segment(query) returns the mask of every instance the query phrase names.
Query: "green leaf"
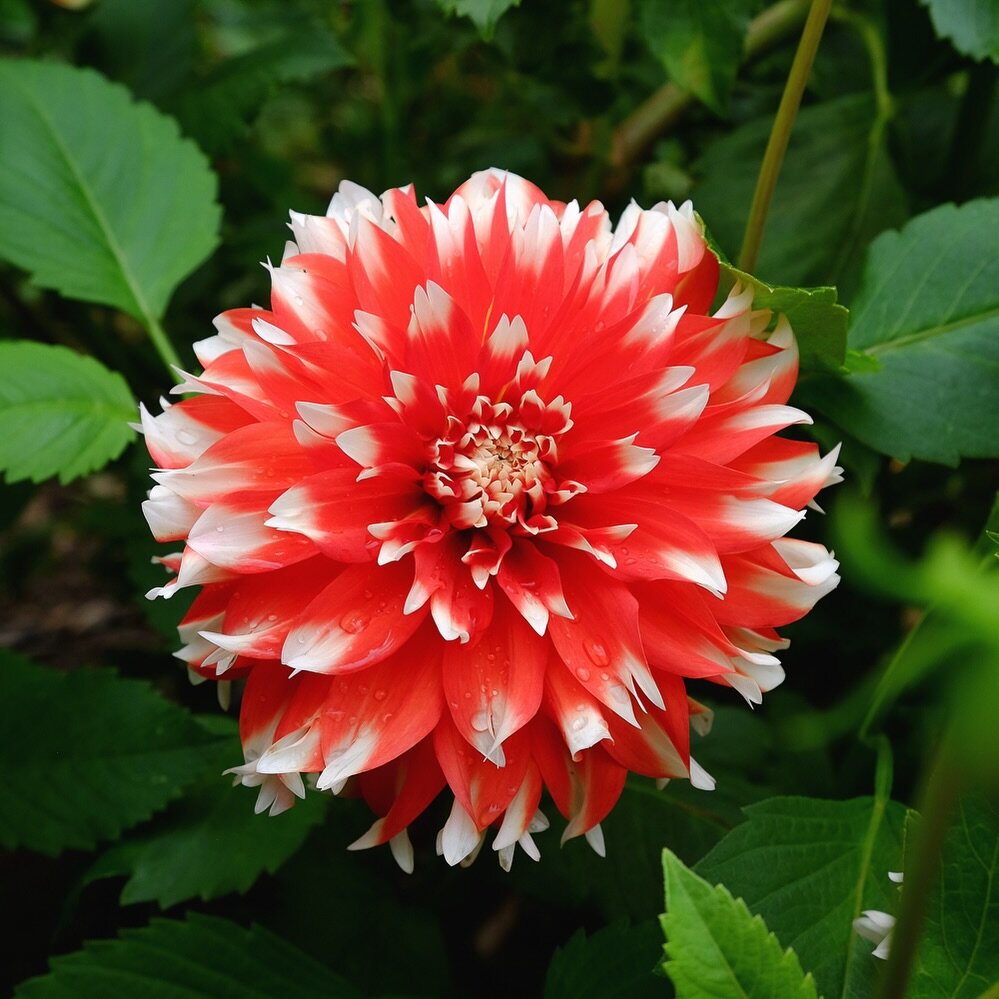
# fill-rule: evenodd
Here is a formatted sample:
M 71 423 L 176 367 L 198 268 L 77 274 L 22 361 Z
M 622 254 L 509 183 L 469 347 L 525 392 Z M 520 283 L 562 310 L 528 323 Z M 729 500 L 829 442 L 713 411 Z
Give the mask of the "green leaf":
M 62 484 L 97 469 L 118 456 L 134 436 L 128 421 L 135 419 L 136 409 L 130 390 L 122 377 L 94 360 L 66 348 L 23 341 L 0 341 L 0 467 L 9 483 L 30 478 L 34 483 L 58 474 Z
M 797 118 L 768 217 L 757 272 L 767 283 L 787 286 L 849 284 L 854 261 L 875 234 L 906 219 L 905 198 L 883 145 L 884 118 L 871 95 L 850 95 L 802 109 Z M 772 124 L 772 115 L 752 120 L 708 146 L 698 165 L 701 177 L 692 194 L 694 203 L 724 250 L 733 260 L 740 246 L 760 164 Z
M 746 807 L 747 821 L 732 831 L 696 867 L 697 872 L 712 882 L 722 882 L 796 952 L 804 966 L 814 975 L 820 994 L 848 999 L 868 999 L 873 993 L 877 961 L 870 956 L 870 947 L 853 932 L 852 921 L 864 909 L 890 910 L 894 905 L 895 886 L 887 878 L 888 871 L 901 869 L 902 832 L 905 810 L 901 805 L 878 797 L 836 801 L 784 796 Z
M 25 847 L 51 855 L 70 848 L 87 849 L 148 817 L 180 793 L 183 788 L 217 766 L 219 740 L 204 730 L 188 712 L 162 698 L 146 682 L 122 679 L 108 669 L 83 669 L 67 673 L 41 667 L 8 652 L 0 652 L 0 724 L 4 732 L 0 761 L 7 788 L 0 802 L 0 845 L 7 849 Z
M 999 258 L 995 252 L 995 235 L 999 227 L 999 199 L 973 201 L 960 207 L 945 205 L 917 217 L 899 232 L 886 232 L 872 244 L 867 258 L 862 287 L 853 306 L 848 346 L 878 361 L 877 371 L 856 371 L 845 379 L 824 379 L 807 387 L 807 399 L 861 442 L 903 461 L 913 457 L 954 465 L 962 457 L 999 457 Z
M 999 7 L 994 0 L 921 0 L 922 4 L 927 7 L 937 36 L 949 39 L 957 50 L 977 60 L 989 59 L 999 64 Z
M 521 0 L 437 0 L 438 6 L 447 14 L 468 17 L 474 24 L 481 38 L 486 41 L 490 40 L 500 19 L 510 8 L 520 6 Z
M 663 983 L 653 972 L 662 954 L 662 934 L 653 920 L 633 926 L 620 921 L 587 936 L 581 928 L 554 954 L 545 979 L 543 999 L 655 999 L 663 994 Z
M 663 65 L 673 82 L 681 89 L 693 94 L 721 116 L 727 114 L 730 92 L 742 58 L 752 5 L 744 0 L 716 0 L 707 4 L 696 0 L 642 0 L 639 10 L 642 37 L 649 49 Z
M 676 987 L 678 999 L 717 999 L 721 997 L 744 997 L 750 999 L 816 999 L 816 987 L 812 975 L 805 975 L 794 950 L 785 949 L 760 917 L 751 915 L 744 902 L 735 898 L 724 885 L 712 886 L 685 866 L 669 849 L 663 851 L 667 911 L 660 920 L 667 939 L 664 969 Z
M 181 138 L 175 122 L 147 105 L 134 103 L 127 91 L 90 70 L 51 63 L 8 60 L 0 64 L 0 163 L 0 256 L 30 272 L 34 283 L 73 298 L 110 305 L 126 311 L 148 327 L 162 316 L 173 289 L 215 248 L 221 211 L 215 201 L 217 181 L 202 153 L 191 142 Z
M 945 842 L 940 877 L 930 896 L 922 935 L 918 948 L 908 995 L 913 999 L 975 999 L 999 982 L 999 809 L 983 795 L 969 795 L 961 800 Z M 907 822 L 906 833 L 907 850 L 913 840 Z M 908 822 L 919 820 L 912 812 Z
M 313 999 L 318 996 L 342 999 L 361 996 L 352 985 L 296 947 L 257 925 L 246 929 L 228 920 L 191 913 L 184 921 L 155 919 L 146 928 L 124 930 L 118 939 L 89 942 L 77 952 L 51 960 L 51 973 L 23 982 L 15 992 L 16 999 L 75 999 L 98 996 L 102 999 L 134 999 L 137 995 L 167 999 Z
M 245 893 L 264 872 L 274 873 L 302 844 L 311 829 L 324 818 L 328 797 L 311 793 L 290 810 L 274 817 L 253 814 L 254 794 L 233 787 L 216 775 L 210 784 L 188 793 L 147 831 L 112 847 L 87 874 L 87 881 L 115 875 L 129 875 L 120 895 L 122 904 L 156 901 L 163 909 L 196 896 L 207 901 L 232 892 Z M 229 756 L 234 763 L 243 758 L 237 742 L 230 744 Z
M 772 287 L 726 263 L 721 262 L 723 281 L 730 285 L 737 281 L 754 288 L 753 309 L 768 309 L 786 316 L 796 336 L 800 353 L 801 370 L 816 370 L 837 371 L 846 361 L 847 326 L 849 318 L 848 310 L 837 302 L 837 293 L 834 287 L 806 288 Z

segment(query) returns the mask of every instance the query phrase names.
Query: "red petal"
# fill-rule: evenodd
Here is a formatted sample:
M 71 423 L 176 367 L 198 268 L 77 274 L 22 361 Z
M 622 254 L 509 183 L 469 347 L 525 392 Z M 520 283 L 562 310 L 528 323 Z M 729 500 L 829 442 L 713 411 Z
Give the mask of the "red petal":
M 471 646 L 450 642 L 445 648 L 443 665 L 444 689 L 454 722 L 462 736 L 485 757 L 501 767 L 504 762 L 503 742 L 532 719 L 540 707 L 550 644 L 535 634 L 509 604 L 502 600 L 496 607 L 491 624 L 483 633 L 480 640 Z
M 416 637 L 401 651 L 369 668 L 333 679 L 320 717 L 322 754 L 326 764 L 317 784 L 320 789 L 340 786 L 348 777 L 383 765 L 405 753 L 428 735 L 438 723 L 443 709 L 438 646 L 426 630 L 422 637 Z
M 563 564 L 567 602 L 575 617 L 573 621 L 555 617 L 550 623 L 551 637 L 558 653 L 565 665 L 591 694 L 630 723 L 636 724 L 631 695 L 638 696 L 636 685 L 652 703 L 662 704 L 662 699 L 646 662 L 638 627 L 638 604 L 627 587 L 610 579 L 598 569 L 578 558 L 571 565 Z
M 287 638 L 282 649 L 282 661 L 292 669 L 341 674 L 362 669 L 385 659 L 406 643 L 418 628 L 426 613 L 403 614 L 403 606 L 412 576 L 412 567 L 396 563 L 381 567 L 366 565 L 350 565 L 304 609 Z
M 530 744 L 525 730 L 515 733 L 505 744 L 505 766 L 499 767 L 487 760 L 463 738 L 450 718 L 445 716 L 434 732 L 434 743 L 439 763 L 458 802 L 473 820 L 480 831 L 497 820 L 519 790 L 530 759 Z

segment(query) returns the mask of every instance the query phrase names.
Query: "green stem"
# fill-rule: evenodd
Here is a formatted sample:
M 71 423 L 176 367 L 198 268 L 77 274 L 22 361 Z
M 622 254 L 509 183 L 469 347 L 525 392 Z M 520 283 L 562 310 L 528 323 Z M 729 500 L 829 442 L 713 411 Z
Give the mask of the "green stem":
M 607 164 L 614 173 L 605 185 L 608 196 L 617 193 L 625 184 L 629 171 L 645 150 L 661 135 L 679 120 L 696 102 L 696 98 L 670 82 L 657 89 L 614 128 Z M 792 35 L 804 21 L 809 0 L 780 0 L 772 6 L 764 10 L 751 21 L 747 32 L 742 66 L 755 61 Z M 584 148 L 575 150 L 576 155 L 584 155 L 589 151 L 587 143 Z
M 146 329 L 159 356 L 176 382 L 181 380 L 177 373 L 177 369 L 182 367 L 181 360 L 160 323 L 147 312 L 144 316 Z
M 907 854 L 899 916 L 893 930 L 888 965 L 881 981 L 880 996 L 884 999 L 905 999 L 931 892 L 939 874 L 940 862 L 952 814 L 957 804 L 962 782 L 963 772 L 956 761 L 951 739 L 946 737 L 930 772 L 920 802 L 920 822 L 916 828 L 914 849 Z
M 752 203 L 738 263 L 739 270 L 752 271 L 757 262 L 767 215 L 792 129 L 833 0 L 813 0 L 791 68 L 765 152 Z
M 974 193 L 980 170 L 981 157 L 988 131 L 987 125 L 996 96 L 999 71 L 996 65 L 987 59 L 969 69 L 965 92 L 962 98 L 952 136 L 944 184 L 947 200 L 961 200 Z

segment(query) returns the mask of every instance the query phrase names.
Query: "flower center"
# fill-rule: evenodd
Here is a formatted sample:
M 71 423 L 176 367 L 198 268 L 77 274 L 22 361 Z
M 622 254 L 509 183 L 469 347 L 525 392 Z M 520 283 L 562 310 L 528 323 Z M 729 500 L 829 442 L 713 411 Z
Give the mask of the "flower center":
M 484 397 L 479 397 L 473 411 L 465 421 L 450 417 L 448 433 L 433 444 L 434 458 L 424 480 L 427 491 L 441 503 L 451 523 L 458 528 L 483 528 L 493 524 L 522 524 L 545 509 L 547 492 L 553 480 L 550 464 L 555 460 L 555 444 L 552 437 L 529 430 L 515 420 L 512 407 L 504 403 L 494 404 Z

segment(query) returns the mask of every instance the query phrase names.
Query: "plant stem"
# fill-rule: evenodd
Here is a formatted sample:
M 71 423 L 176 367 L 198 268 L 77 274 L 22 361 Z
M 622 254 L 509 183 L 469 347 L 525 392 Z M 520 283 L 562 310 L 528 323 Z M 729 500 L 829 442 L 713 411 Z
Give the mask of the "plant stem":
M 927 909 L 930 893 L 938 877 L 940 861 L 951 817 L 959 797 L 963 773 L 956 761 L 951 738 L 946 737 L 930 772 L 920 802 L 920 821 L 917 827 L 914 847 L 911 854 L 908 850 L 899 917 L 893 930 L 888 964 L 881 982 L 880 995 L 885 999 L 904 999 Z
M 750 271 L 754 268 L 758 257 L 767 215 L 793 125 L 833 0 L 813 0 L 791 68 L 765 152 L 751 207 L 738 263 L 740 270 Z
M 180 381 L 176 369 L 181 367 L 181 360 L 160 323 L 152 315 L 146 314 L 144 316 L 146 329 L 159 356 L 175 381 Z
M 654 141 L 696 103 L 696 98 L 671 83 L 667 83 L 654 92 L 617 125 L 611 140 L 608 165 L 612 173 L 605 187 L 610 193 L 616 193 L 624 184 L 631 166 Z M 808 9 L 808 0 L 780 0 L 751 20 L 746 36 L 743 65 L 754 61 L 793 34 L 804 20 Z

